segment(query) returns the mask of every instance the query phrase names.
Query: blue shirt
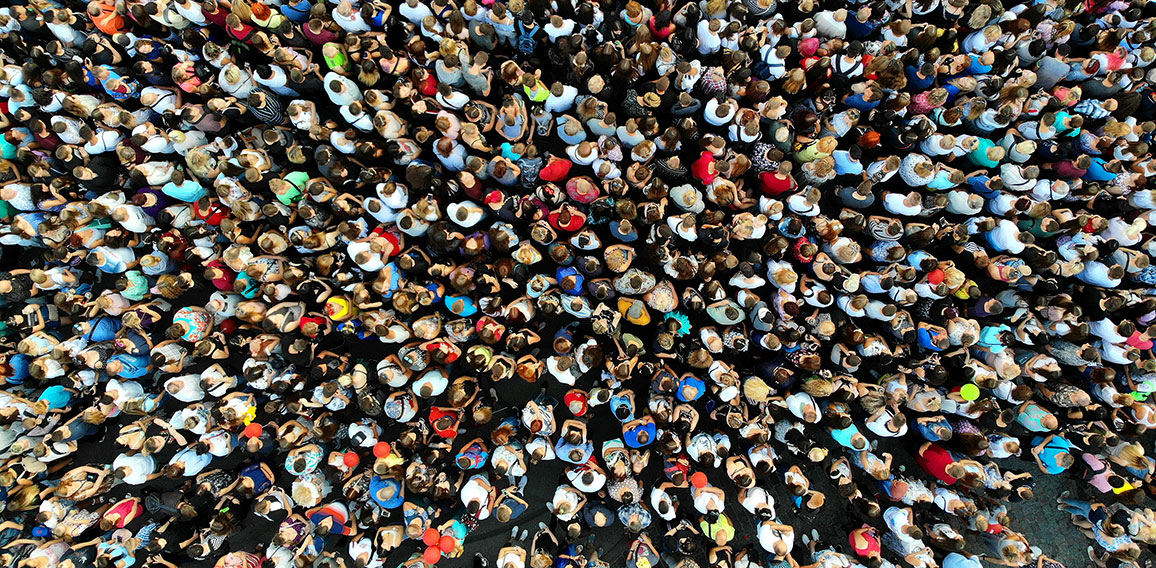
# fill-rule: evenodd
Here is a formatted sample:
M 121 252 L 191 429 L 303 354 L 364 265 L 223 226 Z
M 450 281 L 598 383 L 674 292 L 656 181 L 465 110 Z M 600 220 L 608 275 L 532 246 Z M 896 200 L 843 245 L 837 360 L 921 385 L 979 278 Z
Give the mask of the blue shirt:
M 511 511 L 510 519 L 513 520 L 521 516 L 528 508 L 527 504 L 521 500 L 506 496 L 500 501 L 499 506 L 505 504 Z
M 13 370 L 13 374 L 6 378 L 8 384 L 22 384 L 30 375 L 29 369 L 32 358 L 23 354 L 16 354 L 9 359 L 9 363 Z
M 966 72 L 970 74 L 984 74 L 988 73 L 993 69 L 992 65 L 985 65 L 981 63 L 981 56 L 973 53 L 968 55 L 971 60 L 971 64 Z
M 1065 453 L 1070 454 L 1071 450 L 1071 443 L 1064 438 L 1059 436 L 1052 436 L 1047 445 L 1043 447 L 1039 453 L 1039 459 L 1043 464 L 1045 472 L 1051 475 L 1056 475 L 1064 472 L 1068 468 L 1056 465 L 1056 458 Z M 1033 445 L 1037 445 L 1043 442 L 1045 438 L 1038 437 L 1033 440 Z
M 1107 161 L 1099 157 L 1091 157 L 1091 164 L 1086 172 L 1081 178 L 1088 181 L 1110 181 L 1115 179 L 1118 174 L 1108 172 L 1105 168 Z
M 864 166 L 859 162 L 852 159 L 849 152 L 842 150 L 832 153 L 835 163 L 835 170 L 838 175 L 856 175 L 861 174 L 864 170 Z
M 298 2 L 287 2 L 281 6 L 281 13 L 287 18 L 295 23 L 305 23 L 309 18 L 313 4 L 308 0 L 302 0 Z
M 38 400 L 42 400 L 47 402 L 49 406 L 49 410 L 53 410 L 66 408 L 72 399 L 72 393 L 60 385 L 53 385 L 44 390 L 41 394 Z
M 908 80 L 908 86 L 915 89 L 917 91 L 926 89 L 932 86 L 935 78 L 933 76 L 922 78 L 918 76 L 919 68 L 914 66 L 907 66 L 905 69 Z
M 654 422 L 650 421 L 631 428 L 624 431 L 624 436 L 625 445 L 632 448 L 641 448 L 650 445 L 656 439 L 656 426 Z M 644 443 L 639 440 L 639 435 L 643 432 L 648 432 L 648 440 Z
M 149 370 L 150 361 L 148 356 L 136 356 L 125 354 L 118 354 L 111 356 L 109 362 L 118 361 L 122 363 L 123 369 L 117 375 L 124 378 L 140 378 L 147 374 Z
M 847 39 L 860 39 L 868 37 L 873 34 L 880 25 L 870 20 L 866 22 L 860 22 L 854 14 L 848 14 L 845 23 L 847 31 Z
M 986 185 L 991 179 L 990 177 L 980 174 L 982 175 L 971 176 L 967 178 L 967 182 L 974 193 L 986 198 L 992 198 L 999 194 L 998 190 L 994 190 Z
M 91 329 L 81 337 L 92 342 L 100 342 L 112 340 L 116 337 L 117 332 L 121 329 L 122 325 L 119 319 L 105 316 L 89 321 Z
M 382 507 L 386 509 L 395 509 L 401 506 L 404 501 L 404 497 L 401 484 L 397 479 L 374 476 L 370 482 L 370 495 L 372 499 Z M 387 487 L 393 487 L 394 491 L 393 496 L 386 500 L 379 499 L 378 492 Z
M 862 93 L 857 93 L 844 99 L 844 103 L 853 108 L 855 108 L 861 111 L 866 112 L 870 111 L 876 108 L 881 103 L 878 101 L 872 102 L 868 102 Z
M 836 442 L 845 447 L 851 449 L 855 449 L 852 445 L 851 441 L 854 435 L 860 432 L 854 423 L 846 428 L 840 429 L 832 429 L 831 432 L 832 437 Z
M 555 452 L 558 459 L 571 464 L 580 465 L 588 462 L 593 453 L 594 449 L 593 444 L 588 441 L 581 444 L 571 444 L 563 438 L 557 441 L 555 445 Z M 581 452 L 581 456 L 577 459 L 571 458 L 570 453 L 576 449 Z
M 207 190 L 199 183 L 189 179 L 187 179 L 180 185 L 175 184 L 171 181 L 161 187 L 161 191 L 166 195 L 183 202 L 192 203 L 197 201 L 208 194 Z
M 946 556 L 941 564 L 942 568 L 984 568 L 978 557 L 967 557 L 959 553 L 953 552 Z

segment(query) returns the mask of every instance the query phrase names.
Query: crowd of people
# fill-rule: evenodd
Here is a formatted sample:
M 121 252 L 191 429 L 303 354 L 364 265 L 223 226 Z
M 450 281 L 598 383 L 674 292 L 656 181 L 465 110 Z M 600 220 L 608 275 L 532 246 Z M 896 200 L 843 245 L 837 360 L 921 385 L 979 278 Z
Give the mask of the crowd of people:
M 0 7 L 0 377 L 0 564 L 16 568 L 358 568 L 491 565 L 501 568 L 680 568 L 893 567 L 1063 566 L 1023 535 L 1007 504 L 1044 498 L 1087 535 L 1087 562 L 1106 568 L 1137 566 L 1156 536 L 1149 429 L 1156 425 L 1154 211 L 1152 140 L 1156 120 L 1156 4 L 1141 0 L 339 0 L 13 0 Z M 472 530 L 499 526 L 505 546 L 467 555 Z M 629 549 L 617 555 L 591 534 L 608 527 L 628 537 Z M 1062 476 L 1067 494 L 1034 494 L 1040 476 Z M 848 524 L 819 527 L 817 515 Z

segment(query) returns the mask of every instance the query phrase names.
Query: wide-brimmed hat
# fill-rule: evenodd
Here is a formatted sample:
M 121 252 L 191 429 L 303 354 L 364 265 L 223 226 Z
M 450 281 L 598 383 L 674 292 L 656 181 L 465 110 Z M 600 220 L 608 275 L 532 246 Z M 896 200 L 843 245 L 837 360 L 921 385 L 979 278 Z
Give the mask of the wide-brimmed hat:
M 532 265 L 543 260 L 543 256 L 539 250 L 527 241 L 522 241 L 511 255 L 513 259 L 523 264 Z

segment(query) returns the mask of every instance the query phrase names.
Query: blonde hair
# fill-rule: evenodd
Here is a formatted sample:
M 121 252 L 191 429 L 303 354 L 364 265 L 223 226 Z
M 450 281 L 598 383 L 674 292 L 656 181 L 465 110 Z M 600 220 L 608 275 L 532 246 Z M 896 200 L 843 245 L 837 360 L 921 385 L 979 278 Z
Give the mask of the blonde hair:
M 1145 455 L 1143 447 L 1137 443 L 1125 443 L 1115 456 L 1121 464 L 1136 468 L 1148 468 L 1148 461 Z
M 835 390 L 834 385 L 830 380 L 817 378 L 802 383 L 802 390 L 813 397 L 820 398 L 825 398 L 831 395 Z
M 791 95 L 798 94 L 805 86 L 806 80 L 804 71 L 800 68 L 792 68 L 787 74 L 782 84 L 782 89 Z
M 252 10 L 247 0 L 232 0 L 231 5 L 231 14 L 235 15 L 243 22 L 247 24 L 252 24 L 252 17 L 253 15 Z
M 769 385 L 759 377 L 749 377 L 743 384 L 743 392 L 745 397 L 751 401 L 757 403 L 766 402 L 773 392 Z

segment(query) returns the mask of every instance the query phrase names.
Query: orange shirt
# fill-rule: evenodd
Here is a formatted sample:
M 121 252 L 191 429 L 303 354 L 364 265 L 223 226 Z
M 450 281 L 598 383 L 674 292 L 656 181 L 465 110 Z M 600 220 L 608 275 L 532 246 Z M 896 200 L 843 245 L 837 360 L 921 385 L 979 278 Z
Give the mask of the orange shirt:
M 100 15 L 90 17 L 97 28 L 105 34 L 112 35 L 119 33 L 124 29 L 125 25 L 124 17 L 117 13 L 114 7 L 102 4 L 98 6 L 102 9 Z

